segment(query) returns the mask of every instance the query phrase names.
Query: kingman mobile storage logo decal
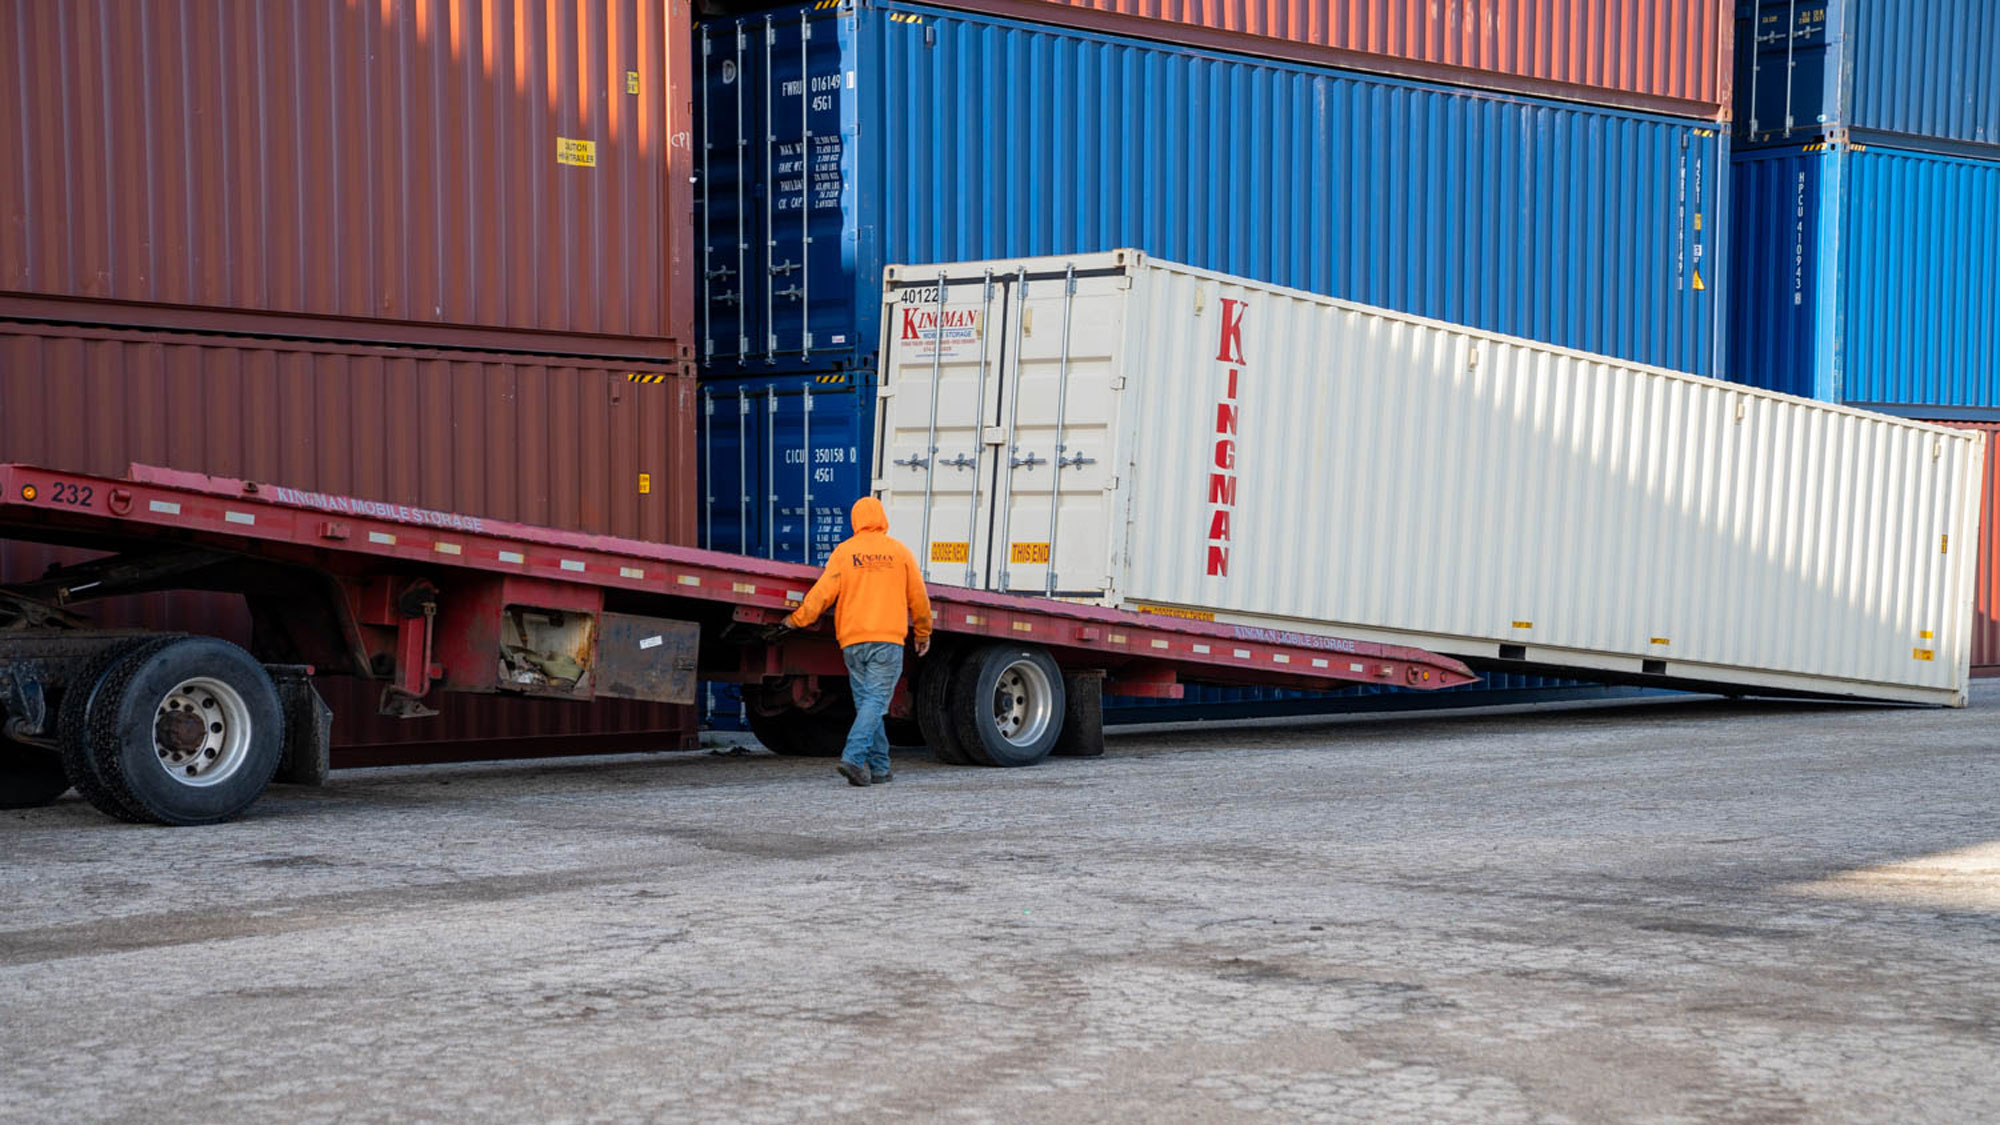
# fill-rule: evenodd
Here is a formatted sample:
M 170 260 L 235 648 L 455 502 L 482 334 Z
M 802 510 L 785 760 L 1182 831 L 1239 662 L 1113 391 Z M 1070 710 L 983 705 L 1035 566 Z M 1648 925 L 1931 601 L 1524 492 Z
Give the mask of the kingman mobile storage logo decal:
M 1243 353 L 1242 330 L 1247 303 L 1226 297 L 1222 300 L 1220 337 L 1216 360 L 1225 373 L 1225 391 L 1216 406 L 1213 449 L 1208 488 L 1210 515 L 1207 542 L 1206 575 L 1228 578 L 1232 537 L 1231 522 L 1237 496 L 1236 455 L 1237 451 L 1239 382 L 1246 364 Z

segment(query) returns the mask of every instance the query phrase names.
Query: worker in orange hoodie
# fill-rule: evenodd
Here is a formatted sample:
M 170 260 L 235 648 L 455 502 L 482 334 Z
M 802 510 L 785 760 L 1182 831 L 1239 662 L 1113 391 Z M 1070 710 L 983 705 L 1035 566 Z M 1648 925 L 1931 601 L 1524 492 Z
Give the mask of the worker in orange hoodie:
M 849 674 L 856 715 L 837 771 L 853 786 L 880 784 L 893 780 L 884 717 L 902 670 L 904 641 L 914 623 L 916 655 L 924 656 L 930 648 L 932 610 L 916 558 L 907 546 L 887 534 L 888 519 L 880 500 L 866 495 L 852 504 L 850 519 L 854 534 L 834 549 L 824 573 L 784 624 L 793 630 L 812 626 L 830 605 L 835 605 L 835 630 Z

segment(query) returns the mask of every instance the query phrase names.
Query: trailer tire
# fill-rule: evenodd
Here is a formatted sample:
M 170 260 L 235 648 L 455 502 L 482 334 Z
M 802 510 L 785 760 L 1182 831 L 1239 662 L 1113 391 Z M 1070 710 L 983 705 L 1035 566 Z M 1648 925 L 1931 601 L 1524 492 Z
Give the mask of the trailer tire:
M 211 637 L 185 637 L 135 651 L 113 665 L 89 700 L 85 728 L 99 773 L 120 803 L 144 821 L 177 826 L 212 824 L 238 816 L 262 795 L 283 760 L 284 718 L 274 683 L 262 665 L 240 647 Z
M 923 742 L 941 763 L 953 765 L 972 765 L 959 743 L 950 714 L 950 686 L 957 664 L 956 653 L 934 652 L 918 666 L 913 695 L 913 709 Z
M 838 757 L 842 752 L 855 715 L 852 697 L 840 680 L 825 686 L 818 701 L 812 708 L 802 709 L 792 704 L 788 685 L 760 688 L 746 694 L 746 715 L 754 735 L 771 751 L 782 756 L 809 757 Z
M 85 665 L 84 672 L 68 682 L 59 706 L 57 730 L 60 762 L 71 784 L 86 801 L 106 815 L 130 823 L 142 823 L 143 819 L 122 801 L 102 773 L 92 748 L 95 741 L 90 718 L 94 701 L 115 667 L 130 657 L 136 657 L 179 639 L 176 634 L 143 638 L 105 647 Z
M 58 755 L 38 747 L 0 737 L 0 810 L 39 808 L 53 803 L 72 787 Z
M 1012 645 L 990 645 L 968 652 L 951 678 L 950 715 L 960 749 L 973 764 L 1006 767 L 1033 766 L 1048 757 L 1062 731 L 1066 702 L 1063 673 L 1053 659 L 1040 648 Z

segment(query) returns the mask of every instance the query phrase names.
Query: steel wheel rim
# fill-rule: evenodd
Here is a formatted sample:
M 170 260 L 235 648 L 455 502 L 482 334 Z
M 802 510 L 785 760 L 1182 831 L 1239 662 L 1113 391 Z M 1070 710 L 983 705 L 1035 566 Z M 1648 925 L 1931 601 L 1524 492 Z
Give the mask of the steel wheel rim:
M 156 706 L 153 728 L 154 761 L 169 778 L 181 785 L 203 788 L 221 784 L 237 773 L 248 759 L 254 731 L 249 706 L 239 691 L 226 683 L 210 677 L 191 677 L 165 693 Z
M 1015 747 L 1030 747 L 1042 738 L 1054 720 L 1053 687 L 1047 672 L 1034 661 L 1025 658 L 1016 660 L 1005 667 L 996 679 L 993 694 L 993 714 L 996 730 L 1003 741 Z

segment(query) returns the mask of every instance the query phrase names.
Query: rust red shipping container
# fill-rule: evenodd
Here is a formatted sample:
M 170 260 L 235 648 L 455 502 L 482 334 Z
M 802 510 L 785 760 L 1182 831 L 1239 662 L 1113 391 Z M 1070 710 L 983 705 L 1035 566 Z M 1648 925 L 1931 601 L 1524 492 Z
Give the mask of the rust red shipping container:
M 426 342 L 663 359 L 685 358 L 692 328 L 687 0 L 369 0 L 260 0 L 254 4 L 196 0 L 0 0 L 0 74 L 15 76 L 0 132 L 0 294 L 187 309 L 176 326 L 235 332 L 267 330 L 234 314 L 267 313 L 371 322 L 378 339 L 405 339 L 417 326 L 460 330 Z M 118 308 L 83 306 L 60 314 L 96 323 L 132 323 Z
M 1733 18 L 1728 0 L 1095 0 L 941 0 L 943 5 L 1116 34 L 1178 42 L 1268 57 L 1718 121 L 1729 119 Z
M 1981 423 L 1949 421 L 1938 423 L 1988 434 L 1985 484 L 1982 497 L 1978 570 L 1974 600 L 1971 664 L 1975 675 L 2000 676 L 2000 443 L 1994 436 L 2000 434 L 2000 423 Z

